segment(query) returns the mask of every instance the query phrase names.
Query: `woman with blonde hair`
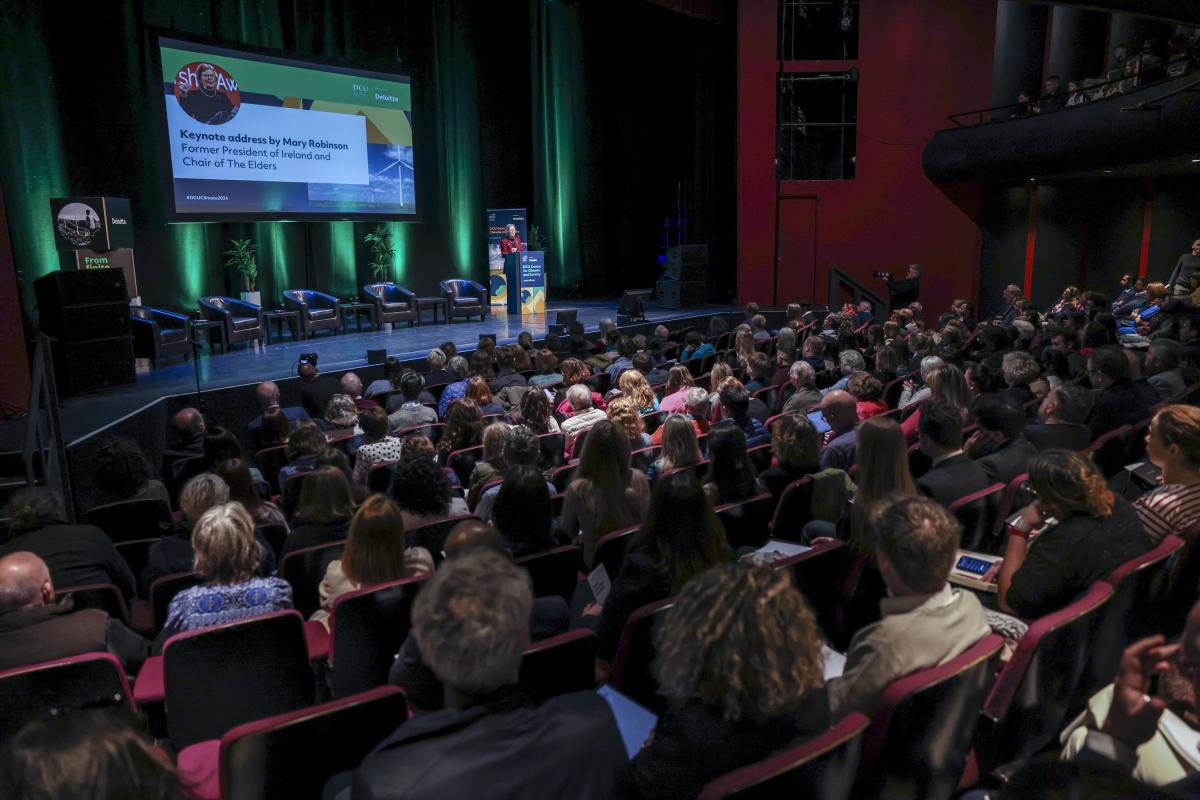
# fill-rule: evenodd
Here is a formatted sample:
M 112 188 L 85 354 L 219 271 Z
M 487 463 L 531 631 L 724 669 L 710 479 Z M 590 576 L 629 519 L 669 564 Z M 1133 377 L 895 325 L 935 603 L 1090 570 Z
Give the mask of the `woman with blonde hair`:
M 719 361 L 714 364 L 710 373 L 709 388 L 708 386 L 710 406 L 713 412 L 713 418 L 715 419 L 719 410 L 718 406 L 719 402 L 719 388 L 721 384 L 726 378 L 733 377 L 733 368 L 727 363 L 723 361 Z
M 1016 524 L 1009 526 L 1003 561 L 995 571 L 1000 608 L 1025 620 L 1034 620 L 1065 607 L 1094 582 L 1107 576 L 1116 567 L 1146 552 L 1152 546 L 1138 514 L 1130 504 L 1109 490 L 1102 475 L 1086 456 L 1063 450 L 1051 450 L 1040 453 L 1029 462 L 1030 482 L 1037 499 L 1023 510 Z M 1031 543 L 1029 539 L 1034 528 L 1045 528 Z
M 578 538 L 582 541 L 585 562 L 590 565 L 596 544 L 604 534 L 640 523 L 649 504 L 650 488 L 644 473 L 631 468 L 629 443 L 624 431 L 609 419 L 599 421 L 589 430 L 575 475 L 565 493 L 561 518 L 563 530 L 573 539 Z
M 664 421 L 662 427 L 662 447 L 660 455 L 646 471 L 647 478 L 652 484 L 665 473 L 671 470 L 695 465 L 703 460 L 694 426 L 691 419 L 683 414 L 673 414 Z
M 320 622 L 328 628 L 334 601 L 343 594 L 363 588 L 433 572 L 434 566 L 432 555 L 423 547 L 405 548 L 403 515 L 398 505 L 385 495 L 377 494 L 369 497 L 354 515 L 341 557 L 328 565 L 319 586 L 321 609 L 313 614 L 312 620 Z
M 635 402 L 640 414 L 650 413 L 659 410 L 659 401 L 642 373 L 635 369 L 626 369 L 620 376 L 617 381 L 619 389 L 623 395 L 630 398 Z
M 695 384 L 688 367 L 677 365 L 670 368 L 665 386 L 663 399 L 659 402 L 659 409 L 663 411 L 676 412 L 682 411 L 684 407 L 684 396 L 687 390 Z
M 715 565 L 691 579 L 683 588 L 656 633 L 656 653 L 652 668 L 669 706 L 657 723 L 652 740 L 629 762 L 629 782 L 641 797 L 695 797 L 710 779 L 761 759 L 793 741 L 823 732 L 831 725 L 821 657 L 822 638 L 815 616 L 786 572 L 737 563 Z
M 253 520 L 239 503 L 232 502 L 213 506 L 200 517 L 192 531 L 192 545 L 194 549 L 193 570 L 202 583 L 177 593 L 169 604 L 166 625 L 155 641 L 155 651 L 159 652 L 170 637 L 179 633 L 213 626 L 292 607 L 291 586 L 278 577 L 254 577 L 264 557 L 263 546 L 256 540 Z
M 971 407 L 974 401 L 963 372 L 954 364 L 944 364 L 931 370 L 926 380 L 931 396 L 947 402 L 958 408 L 963 418 L 964 425 L 969 424 L 972 419 Z M 919 405 L 900 425 L 909 444 L 915 443 L 919 434 L 920 409 Z
M 484 429 L 482 437 L 482 459 L 476 462 L 469 476 L 467 501 L 470 508 L 474 509 L 483 486 L 489 482 L 499 478 L 505 467 L 504 452 L 510 425 L 504 422 L 494 422 Z
M 744 369 L 750 358 L 756 351 L 756 343 L 753 332 L 750 326 L 744 323 L 736 327 L 733 353 L 736 357 L 737 366 Z
M 1146 438 L 1147 458 L 1162 470 L 1162 485 L 1139 497 L 1133 504 L 1141 519 L 1152 542 L 1156 544 L 1169 534 L 1182 535 L 1191 532 L 1191 527 L 1200 520 L 1200 408 L 1189 405 L 1170 405 L 1160 410 L 1151 421 Z
M 617 396 L 610 402 L 607 411 L 608 418 L 622 428 L 628 437 L 631 450 L 636 450 L 652 446 L 651 438 L 645 431 L 645 424 L 634 399 L 627 396 Z

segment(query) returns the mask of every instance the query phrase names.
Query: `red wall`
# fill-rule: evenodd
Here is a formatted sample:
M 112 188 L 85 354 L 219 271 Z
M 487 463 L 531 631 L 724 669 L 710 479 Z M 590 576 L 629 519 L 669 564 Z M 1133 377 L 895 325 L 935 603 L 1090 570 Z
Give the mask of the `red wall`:
M 738 5 L 738 185 L 738 293 L 740 302 L 784 304 L 803 296 L 824 304 L 828 291 L 828 265 L 835 264 L 869 286 L 880 284 L 869 275 L 875 270 L 902 271 L 908 262 L 924 264 L 921 299 L 930 311 L 940 314 L 956 295 L 977 299 L 981 240 L 978 218 L 982 188 L 974 185 L 939 189 L 924 176 L 920 160 L 926 141 L 937 130 L 948 126 L 947 114 L 989 106 L 997 0 L 954 2 L 943 0 L 873 0 L 862 5 L 858 61 L 841 62 L 777 62 L 777 0 L 743 0 Z M 775 133 L 775 83 L 778 72 L 849 69 L 859 68 L 856 178 L 849 181 L 782 182 L 778 198 L 813 197 L 816 206 L 815 274 L 779 276 L 778 284 L 786 289 L 774 297 L 777 240 L 791 247 L 807 233 L 777 230 L 777 201 L 774 171 Z M 783 254 L 786 263 L 813 261 Z M 794 287 L 813 287 L 800 295 Z
M 3 378 L 0 382 L 0 417 L 9 409 L 27 410 L 29 403 L 30 378 L 16 273 L 11 248 L 8 227 L 2 195 L 0 195 L 0 363 L 3 367 Z

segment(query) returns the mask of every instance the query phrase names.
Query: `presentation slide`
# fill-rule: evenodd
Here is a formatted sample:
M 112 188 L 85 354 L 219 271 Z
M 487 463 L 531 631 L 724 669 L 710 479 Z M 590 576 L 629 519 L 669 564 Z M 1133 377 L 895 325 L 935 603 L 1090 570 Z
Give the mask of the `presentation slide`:
M 187 220 L 325 218 L 329 219 L 413 217 L 417 212 L 410 84 L 408 78 L 254 54 L 159 37 L 174 219 Z

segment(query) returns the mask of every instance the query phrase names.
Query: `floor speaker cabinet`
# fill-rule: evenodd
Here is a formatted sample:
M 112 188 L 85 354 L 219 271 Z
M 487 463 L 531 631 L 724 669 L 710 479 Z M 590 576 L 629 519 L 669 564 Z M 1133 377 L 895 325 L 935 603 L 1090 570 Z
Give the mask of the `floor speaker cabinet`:
M 661 280 L 656 283 L 656 301 L 659 308 L 676 309 L 698 307 L 703 306 L 705 302 L 706 283 L 702 281 L 684 282 L 672 280 Z
M 67 396 L 83 394 L 135 383 L 135 375 L 132 336 L 127 335 L 71 342 L 58 341 L 53 344 L 52 350 L 57 386 L 60 395 Z

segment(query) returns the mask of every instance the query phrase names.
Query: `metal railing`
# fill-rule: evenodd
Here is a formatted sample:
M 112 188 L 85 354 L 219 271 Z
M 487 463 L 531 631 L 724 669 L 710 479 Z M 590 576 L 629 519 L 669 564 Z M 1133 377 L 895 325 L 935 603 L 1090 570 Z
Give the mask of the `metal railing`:
M 69 522 L 74 519 L 74 507 L 66 458 L 66 443 L 63 436 L 51 351 L 52 340 L 49 336 L 39 333 L 36 340 L 32 368 L 29 408 L 22 456 L 27 486 L 33 486 L 38 484 L 38 458 L 46 486 L 60 493 L 63 499 L 63 506 Z
M 876 314 L 886 311 L 888 305 L 882 297 L 848 274 L 835 264 L 831 264 L 829 268 L 829 282 L 828 305 L 831 312 L 839 310 L 843 305 L 849 302 L 856 304 L 863 300 L 867 300 L 871 302 Z

